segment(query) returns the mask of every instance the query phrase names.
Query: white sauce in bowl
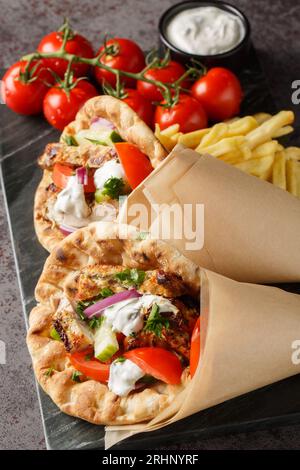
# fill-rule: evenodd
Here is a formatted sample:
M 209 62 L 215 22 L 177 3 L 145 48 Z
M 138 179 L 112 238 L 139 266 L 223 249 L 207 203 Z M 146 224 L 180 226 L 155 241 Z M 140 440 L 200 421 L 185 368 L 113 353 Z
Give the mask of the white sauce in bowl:
M 223 53 L 231 50 L 239 44 L 245 36 L 245 27 L 244 23 L 240 17 L 234 14 L 220 8 L 211 6 L 202 6 L 191 8 L 181 12 L 174 16 L 167 25 L 165 32 L 167 38 L 174 46 L 183 51 L 191 54 L 204 55 L 213 55 Z

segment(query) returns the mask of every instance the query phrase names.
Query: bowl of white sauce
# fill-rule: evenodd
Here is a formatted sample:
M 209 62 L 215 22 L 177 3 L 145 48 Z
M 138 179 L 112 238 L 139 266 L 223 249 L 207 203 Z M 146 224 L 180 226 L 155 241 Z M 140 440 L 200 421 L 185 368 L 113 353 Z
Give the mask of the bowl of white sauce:
M 167 10 L 160 19 L 159 24 L 161 50 L 169 49 L 173 58 L 186 64 L 193 58 L 208 66 L 223 66 L 239 70 L 247 58 L 250 46 L 250 25 L 248 19 L 239 9 L 225 2 L 213 1 L 208 2 L 202 1 L 180 2 Z

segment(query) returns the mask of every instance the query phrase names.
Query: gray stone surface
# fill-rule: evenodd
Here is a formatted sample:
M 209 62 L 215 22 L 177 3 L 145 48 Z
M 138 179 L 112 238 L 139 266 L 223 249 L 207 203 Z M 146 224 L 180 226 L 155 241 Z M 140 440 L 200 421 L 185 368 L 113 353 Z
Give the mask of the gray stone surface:
M 48 0 L 41 2 L 34 0 L 0 0 L 0 67 L 7 67 L 22 55 L 34 49 L 38 43 L 42 35 L 58 26 L 65 15 L 72 19 L 72 24 L 92 41 L 95 46 L 100 45 L 105 33 L 131 37 L 137 40 L 147 50 L 157 42 L 157 18 L 170 5 L 177 2 L 166 0 L 98 0 L 74 1 Z M 25 342 L 25 327 L 2 193 L 0 193 L 0 340 L 5 341 L 7 348 L 7 364 L 0 367 L 0 449 L 43 449 L 45 445 L 42 426 L 30 361 Z M 300 79 L 300 2 L 289 0 L 251 0 L 230 0 L 247 14 L 252 24 L 254 43 L 258 51 L 278 107 L 294 109 L 300 122 L 300 106 L 291 106 L 291 82 L 296 79 Z M 300 449 L 300 426 L 289 426 L 283 428 L 224 436 L 190 443 L 176 447 L 182 449 Z M 298 146 L 300 143 L 300 136 L 298 131 Z

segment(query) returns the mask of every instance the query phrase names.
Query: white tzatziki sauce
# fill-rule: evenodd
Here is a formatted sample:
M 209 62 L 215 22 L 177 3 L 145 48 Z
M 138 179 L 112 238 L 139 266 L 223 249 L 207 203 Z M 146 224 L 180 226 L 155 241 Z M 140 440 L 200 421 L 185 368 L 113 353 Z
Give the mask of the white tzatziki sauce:
M 88 218 L 90 214 L 90 210 L 85 198 L 83 185 L 79 183 L 76 175 L 69 177 L 67 185 L 58 195 L 55 203 L 53 208 L 53 212 L 54 220 L 62 219 L 65 214 L 71 215 L 74 219 L 78 219 L 80 220 Z
M 231 50 L 241 42 L 245 35 L 245 27 L 243 21 L 239 16 L 217 7 L 209 6 L 199 6 L 201 7 L 190 8 L 179 13 L 172 18 L 167 26 L 165 31 L 167 39 L 177 48 L 187 53 L 201 55 L 213 55 L 222 53 Z
M 115 160 L 110 160 L 106 162 L 94 172 L 94 182 L 97 189 L 102 190 L 103 190 L 105 182 L 106 183 L 111 177 L 122 179 L 125 181 L 125 173 L 122 164 L 118 162 Z
M 135 387 L 136 382 L 145 375 L 145 374 L 141 368 L 131 361 L 127 359 L 122 362 L 118 361 L 111 363 L 110 368 L 108 386 L 109 390 L 119 396 L 125 396 L 129 394 Z
M 89 223 L 101 220 L 104 221 L 109 221 L 116 220 L 118 212 L 117 208 L 118 207 L 111 203 L 104 203 L 95 205 L 91 210 L 86 202 L 83 186 L 77 182 L 77 176 L 71 176 L 66 187 L 59 193 L 54 204 L 52 204 L 50 199 L 48 206 L 48 211 L 50 219 L 55 221 L 59 225 L 63 225 L 76 228 L 80 228 L 88 225 Z
M 148 309 L 155 303 L 159 308 L 159 312 L 173 312 L 175 313 L 179 310 L 169 300 L 157 295 L 146 294 L 137 298 L 133 298 L 121 301 L 107 308 L 103 311 L 103 315 L 107 324 L 111 327 L 113 331 L 120 332 L 127 336 L 133 333 L 137 333 L 143 328 L 144 322 L 143 318 L 144 314 L 143 309 Z

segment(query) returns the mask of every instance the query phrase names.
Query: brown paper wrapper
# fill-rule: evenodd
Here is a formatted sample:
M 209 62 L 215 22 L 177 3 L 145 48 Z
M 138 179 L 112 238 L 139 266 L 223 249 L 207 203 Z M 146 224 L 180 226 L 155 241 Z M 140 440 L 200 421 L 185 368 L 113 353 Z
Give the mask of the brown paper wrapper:
M 204 245 L 202 249 L 192 250 L 188 247 L 189 239 L 176 239 L 176 224 L 171 225 L 171 239 L 168 241 L 194 262 L 203 267 L 240 281 L 263 283 L 288 282 L 300 281 L 300 200 L 271 184 L 249 175 L 213 157 L 206 155 L 200 155 L 194 151 L 178 145 L 161 165 L 137 188 L 129 196 L 121 211 L 120 217 L 122 222 L 136 225 L 142 231 L 152 231 L 149 222 L 137 223 L 133 220 L 137 217 L 128 215 L 134 204 L 143 204 L 149 213 L 148 221 L 154 204 L 167 205 L 178 203 L 182 207 L 186 204 L 190 204 L 194 207 L 200 203 L 204 204 Z M 183 223 L 192 230 L 195 226 L 195 212 L 190 218 L 186 217 Z M 158 218 L 164 221 L 164 210 L 160 211 Z
M 300 339 L 300 296 L 272 287 L 237 282 L 206 270 L 202 270 L 201 305 L 201 349 L 199 365 L 196 374 L 186 387 L 167 408 L 149 423 L 127 426 L 107 426 L 105 440 L 107 448 L 128 437 L 140 432 L 148 432 L 162 427 L 230 399 L 296 374 L 300 372 L 300 364 L 295 365 L 292 360 L 292 354 L 298 353 L 293 347 L 293 342 Z

